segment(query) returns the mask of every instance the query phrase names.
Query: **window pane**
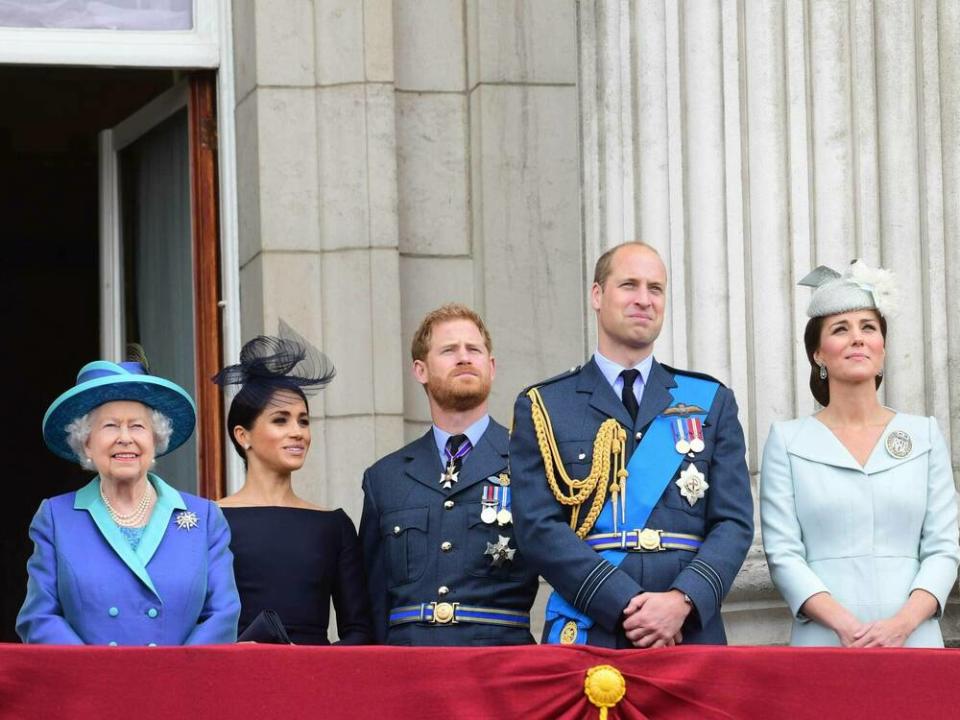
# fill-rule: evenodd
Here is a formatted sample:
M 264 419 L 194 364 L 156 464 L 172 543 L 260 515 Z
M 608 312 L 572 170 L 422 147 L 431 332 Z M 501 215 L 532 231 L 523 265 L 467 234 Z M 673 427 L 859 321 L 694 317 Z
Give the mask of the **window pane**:
M 0 0 L 0 26 L 30 28 L 141 30 L 189 30 L 193 28 L 193 14 L 194 0 Z

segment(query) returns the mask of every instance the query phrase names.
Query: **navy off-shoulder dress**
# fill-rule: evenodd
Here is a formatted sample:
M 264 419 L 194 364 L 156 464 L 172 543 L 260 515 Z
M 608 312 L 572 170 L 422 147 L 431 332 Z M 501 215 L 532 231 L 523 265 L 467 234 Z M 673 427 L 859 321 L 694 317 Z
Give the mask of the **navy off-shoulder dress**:
M 238 629 L 241 634 L 263 609 L 277 611 L 291 640 L 296 644 L 326 645 L 330 643 L 328 636 L 329 611 L 331 597 L 336 612 L 337 628 L 341 644 L 364 644 L 372 641 L 371 623 L 361 551 L 354 524 L 343 510 L 326 511 L 281 507 L 224 507 L 223 511 L 231 529 L 234 570 L 241 602 L 241 612 Z

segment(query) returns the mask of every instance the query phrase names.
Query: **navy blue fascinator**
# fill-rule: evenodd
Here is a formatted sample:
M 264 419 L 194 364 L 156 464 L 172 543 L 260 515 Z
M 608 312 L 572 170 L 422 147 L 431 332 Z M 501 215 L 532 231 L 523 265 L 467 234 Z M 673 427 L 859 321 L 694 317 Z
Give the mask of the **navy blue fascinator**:
M 335 377 L 335 369 L 330 359 L 281 320 L 278 336 L 258 336 L 247 342 L 241 350 L 239 363 L 225 367 L 212 378 L 214 382 L 224 388 L 229 385 L 238 385 L 244 394 L 257 399 L 262 406 L 279 390 L 298 390 L 305 394 L 311 394 L 325 387 Z

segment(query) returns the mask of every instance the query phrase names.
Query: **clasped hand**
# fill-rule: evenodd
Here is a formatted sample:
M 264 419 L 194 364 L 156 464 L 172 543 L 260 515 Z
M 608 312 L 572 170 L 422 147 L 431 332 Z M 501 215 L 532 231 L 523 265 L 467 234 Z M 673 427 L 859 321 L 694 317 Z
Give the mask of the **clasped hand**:
M 905 622 L 893 617 L 873 622 L 861 624 L 850 632 L 838 633 L 842 644 L 846 647 L 862 648 L 883 647 L 902 647 L 911 633 Z
M 633 597 L 623 611 L 624 619 L 623 626 L 627 637 L 636 648 L 651 648 L 672 646 L 682 642 L 681 628 L 691 609 L 679 590 L 672 590 L 664 592 L 644 592 Z

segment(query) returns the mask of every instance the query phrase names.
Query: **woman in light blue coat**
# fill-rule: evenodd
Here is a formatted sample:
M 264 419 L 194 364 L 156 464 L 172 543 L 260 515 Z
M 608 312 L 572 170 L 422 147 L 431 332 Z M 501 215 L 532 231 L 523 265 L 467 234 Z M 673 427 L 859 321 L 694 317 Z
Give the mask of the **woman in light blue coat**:
M 810 388 L 823 409 L 812 416 L 773 424 L 765 447 L 761 475 L 761 520 L 764 546 L 772 579 L 794 615 L 791 645 L 838 645 L 856 647 L 901 646 L 935 647 L 944 645 L 938 621 L 955 580 L 960 559 L 956 500 L 949 455 L 935 419 L 899 413 L 880 404 L 876 391 L 882 379 L 888 314 L 896 302 L 892 274 L 855 261 L 845 276 L 821 266 L 800 283 L 814 287 L 804 341 L 811 366 Z
M 142 363 L 95 361 L 81 368 L 76 385 L 53 402 L 43 420 L 44 441 L 54 453 L 98 474 L 80 490 L 43 501 L 29 528 L 35 551 L 28 562 L 28 593 L 17 619 L 17 631 L 24 643 L 162 646 L 235 642 L 240 605 L 233 574 L 229 529 L 219 508 L 209 501 L 176 490 L 149 471 L 155 458 L 183 444 L 194 430 L 195 412 L 191 397 L 178 385 L 147 373 Z

